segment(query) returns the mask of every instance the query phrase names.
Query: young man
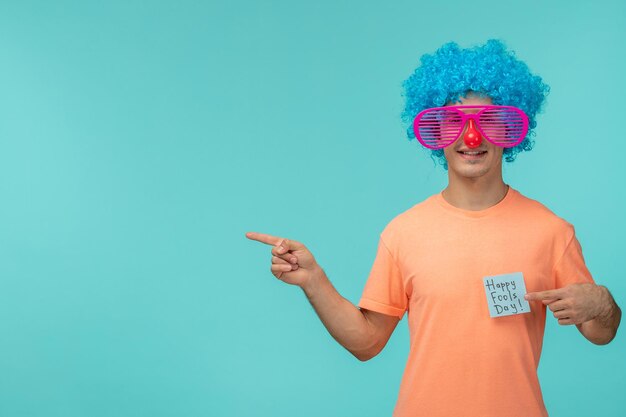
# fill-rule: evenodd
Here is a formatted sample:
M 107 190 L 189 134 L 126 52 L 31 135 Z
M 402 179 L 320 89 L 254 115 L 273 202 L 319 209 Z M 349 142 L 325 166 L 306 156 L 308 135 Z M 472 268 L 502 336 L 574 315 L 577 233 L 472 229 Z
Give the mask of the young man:
M 604 344 L 614 339 L 622 313 L 606 288 L 595 284 L 585 265 L 573 226 L 536 201 L 522 195 L 502 181 L 502 160 L 512 161 L 519 152 L 532 149 L 531 135 L 537 113 L 549 88 L 497 40 L 479 47 L 465 50 L 450 42 L 433 54 L 424 56 L 420 67 L 405 83 L 407 103 L 403 119 L 413 123 L 408 134 L 430 148 L 448 171 L 449 184 L 440 194 L 434 195 L 394 218 L 381 233 L 376 259 L 357 308 L 336 291 L 308 249 L 300 242 L 257 233 L 247 233 L 247 237 L 273 246 L 271 272 L 282 281 L 301 287 L 332 337 L 363 362 L 379 354 L 399 321 L 408 311 L 410 351 L 393 417 L 438 416 L 547 416 L 536 373 L 541 350 L 547 308 L 562 325 L 576 325 L 580 332 L 593 343 Z M 510 279 L 504 302 L 495 307 L 497 288 Z M 519 296 L 518 287 L 524 286 L 529 294 Z

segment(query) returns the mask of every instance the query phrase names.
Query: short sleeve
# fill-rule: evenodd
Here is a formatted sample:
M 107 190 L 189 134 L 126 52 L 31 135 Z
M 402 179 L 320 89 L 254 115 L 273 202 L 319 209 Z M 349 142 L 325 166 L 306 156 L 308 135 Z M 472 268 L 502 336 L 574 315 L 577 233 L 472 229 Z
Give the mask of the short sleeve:
M 365 309 L 389 315 L 396 316 L 401 320 L 406 310 L 408 303 L 408 298 L 405 290 L 401 273 L 396 262 L 381 237 L 378 244 L 377 254 L 358 306 Z
M 558 259 L 554 267 L 553 276 L 555 284 L 555 288 L 561 288 L 574 283 L 595 283 L 584 261 L 581 245 L 576 237 L 572 226 L 571 231 L 571 236 L 560 259 Z

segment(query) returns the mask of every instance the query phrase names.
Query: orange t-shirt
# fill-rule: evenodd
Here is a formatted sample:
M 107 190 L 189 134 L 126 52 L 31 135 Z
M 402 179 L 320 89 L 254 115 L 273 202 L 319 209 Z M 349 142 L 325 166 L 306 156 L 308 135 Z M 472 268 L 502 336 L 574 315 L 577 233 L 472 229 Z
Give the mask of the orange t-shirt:
M 410 335 L 410 351 L 393 417 L 440 416 L 523 417 L 547 416 L 537 375 L 547 309 L 541 302 L 530 302 L 531 313 L 491 318 L 483 285 L 483 277 L 522 271 L 527 293 L 558 288 L 577 282 L 594 282 L 585 264 L 573 226 L 539 203 L 510 188 L 505 198 L 486 210 L 470 211 L 451 206 L 440 194 L 434 195 L 394 218 L 381 233 L 377 255 L 359 304 L 362 308 L 402 318 L 407 310 Z

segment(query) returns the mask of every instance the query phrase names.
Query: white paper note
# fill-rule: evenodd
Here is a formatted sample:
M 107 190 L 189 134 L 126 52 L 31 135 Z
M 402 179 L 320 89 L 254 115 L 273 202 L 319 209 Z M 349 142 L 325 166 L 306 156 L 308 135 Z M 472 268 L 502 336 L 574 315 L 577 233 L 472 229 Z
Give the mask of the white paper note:
M 513 273 L 484 277 L 483 281 L 486 293 L 489 310 L 491 317 L 499 317 L 526 313 L 530 312 L 530 305 L 524 298 L 526 290 L 522 272 Z

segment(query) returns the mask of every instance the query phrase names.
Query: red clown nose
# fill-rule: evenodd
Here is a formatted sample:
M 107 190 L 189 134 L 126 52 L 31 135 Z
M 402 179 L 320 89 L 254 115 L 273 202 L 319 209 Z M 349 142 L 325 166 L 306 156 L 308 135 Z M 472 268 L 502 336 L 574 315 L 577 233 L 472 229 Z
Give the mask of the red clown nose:
M 464 141 L 466 145 L 470 148 L 476 148 L 480 145 L 482 141 L 482 137 L 476 128 L 472 119 L 470 119 L 468 128 L 464 136 Z

